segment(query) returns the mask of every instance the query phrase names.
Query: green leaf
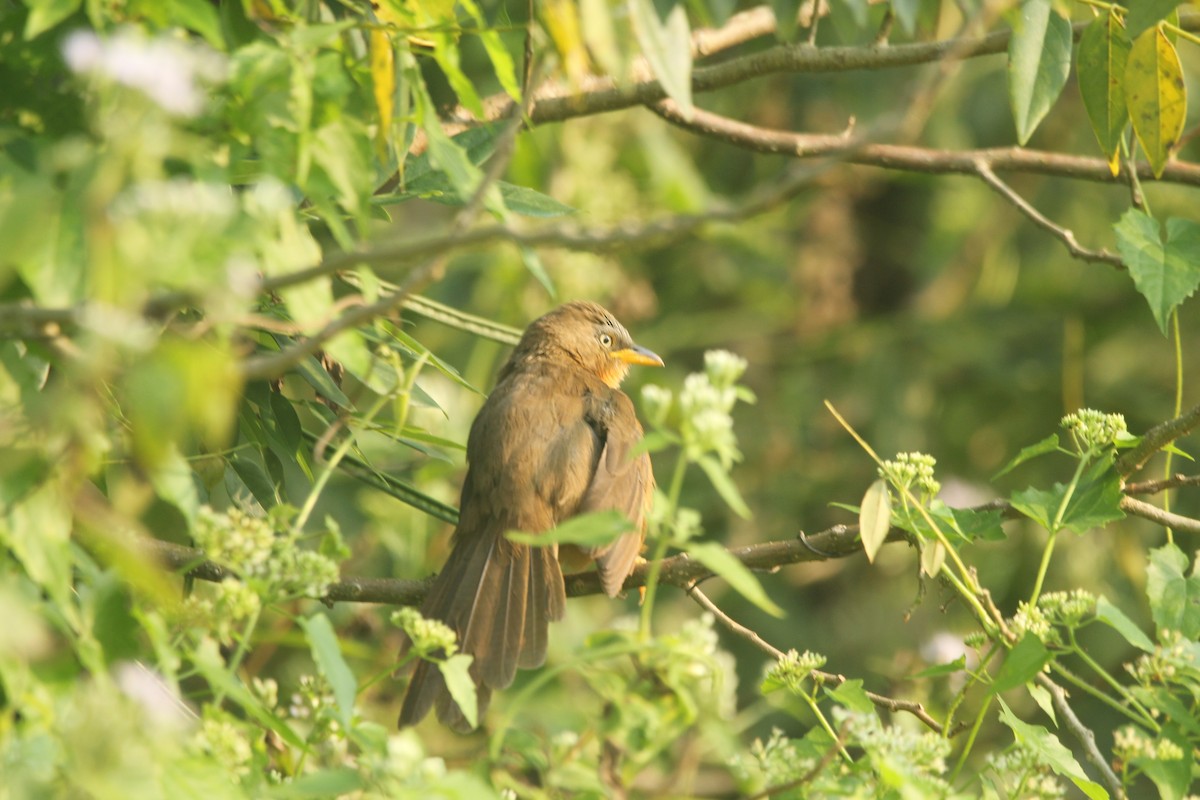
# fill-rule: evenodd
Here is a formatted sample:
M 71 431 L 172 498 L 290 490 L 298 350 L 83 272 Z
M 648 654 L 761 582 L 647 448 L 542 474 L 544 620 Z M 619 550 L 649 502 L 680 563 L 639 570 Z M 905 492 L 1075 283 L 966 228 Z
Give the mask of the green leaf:
M 966 667 L 966 656 L 961 656 L 952 662 L 929 667 L 910 676 L 913 679 L 919 679 L 944 676 L 964 671 Z
M 1153 652 L 1154 648 L 1153 642 L 1149 638 L 1120 608 L 1112 604 L 1107 598 L 1102 595 L 1098 599 L 1096 609 L 1096 618 L 1113 628 L 1130 644 L 1146 652 Z
M 329 682 L 336 702 L 339 720 L 346 730 L 350 728 L 353 717 L 357 686 L 355 677 L 343 658 L 337 637 L 327 616 L 320 612 L 306 619 L 301 619 L 300 622 L 306 633 L 314 660 L 321 672 Z
M 1167 17 L 1181 4 L 1183 0 L 1131 0 L 1122 4 L 1127 9 L 1125 22 L 1131 37 L 1136 37 L 1144 31 Z
M 1168 544 L 1151 552 L 1147 575 L 1146 590 L 1150 603 L 1152 616 L 1159 630 L 1179 631 L 1186 639 L 1200 638 L 1200 577 L 1194 567 L 1190 575 L 1184 575 L 1189 563 L 1188 556 L 1174 544 Z
M 825 690 L 826 695 L 839 704 L 850 710 L 862 713 L 872 713 L 875 709 L 874 703 L 866 693 L 861 679 L 853 679 L 845 681 L 835 688 Z
M 763 589 L 756 576 L 734 556 L 718 544 L 710 542 L 689 543 L 683 548 L 688 555 L 722 578 L 744 597 L 769 614 L 781 618 L 785 616 L 783 610 L 772 601 Z
M 1158 737 L 1172 741 L 1178 746 L 1183 755 L 1181 758 L 1168 760 L 1159 758 L 1139 757 L 1131 760 L 1131 764 L 1141 768 L 1153 782 L 1164 800 L 1184 800 L 1192 781 L 1193 758 L 1192 754 L 1193 746 L 1181 732 L 1177 725 L 1167 725 Z
M 1200 286 L 1200 224 L 1186 219 L 1171 218 L 1167 220 L 1165 242 L 1158 222 L 1141 210 L 1130 208 L 1114 226 L 1118 250 L 1129 269 L 1138 291 L 1146 300 L 1163 334 L 1167 334 L 1167 324 L 1171 313 Z
M 267 792 L 268 797 L 284 800 L 297 800 L 339 797 L 366 788 L 364 780 L 355 770 L 348 768 L 330 768 L 299 776 L 283 784 L 270 786 Z
M 553 281 L 536 251 L 530 247 L 522 245 L 518 249 L 525 267 L 542 286 L 551 298 L 557 297 Z
M 629 519 L 619 511 L 612 510 L 595 512 L 581 515 L 568 519 L 549 531 L 529 533 L 516 531 L 510 531 L 505 534 L 508 539 L 519 544 L 534 546 L 549 546 L 555 544 L 572 544 L 587 547 L 599 547 L 610 544 L 624 534 L 634 529 Z
M 1015 717 L 1004 701 L 1000 700 L 1001 709 L 1000 716 L 1001 721 L 1013 730 L 1016 740 L 1031 750 L 1038 756 L 1040 761 L 1048 766 L 1056 773 L 1069 779 L 1091 800 L 1108 800 L 1109 794 L 1101 785 L 1089 779 L 1071 753 L 1055 735 L 1042 726 L 1028 724 Z
M 1161 176 L 1166 164 L 1184 129 L 1186 113 L 1186 92 L 1181 64 L 1174 46 L 1162 29 L 1157 27 L 1146 31 L 1134 40 L 1127 63 L 1124 78 L 1126 101 L 1134 130 L 1156 177 Z
M 1062 512 L 1060 521 L 1055 522 L 1068 490 L 1066 485 L 1056 482 L 1051 490 L 1043 490 L 1033 487 L 1013 493 L 1011 500 L 1012 506 L 1053 533 L 1067 526 L 1079 534 L 1116 520 L 1123 519 L 1125 515 L 1119 506 L 1122 496 L 1119 478 L 1107 462 L 1100 462 L 1081 479 Z
M 468 671 L 474 658 L 468 654 L 460 653 L 437 663 L 451 697 L 459 707 L 471 728 L 478 727 L 478 706 L 476 686 Z
M 1124 76 L 1131 46 L 1120 17 L 1114 9 L 1107 14 L 1098 17 L 1085 28 L 1080 40 L 1077 55 L 1078 81 L 1083 101 L 1096 137 L 1114 175 L 1119 172 L 1119 153 L 1125 127 L 1129 120 L 1124 88 Z
M 268 510 L 276 506 L 280 501 L 274 482 L 269 476 L 261 463 L 241 452 L 234 452 L 229 459 L 229 464 L 236 475 L 264 509 Z M 236 496 L 235 492 L 230 495 Z
M 30 10 L 26 23 L 24 34 L 26 39 L 33 39 L 61 22 L 76 11 L 82 5 L 82 0 L 33 0 L 28 3 Z
M 478 28 L 475 32 L 479 37 L 491 62 L 497 78 L 507 94 L 516 102 L 521 102 L 521 92 L 517 77 L 513 59 L 497 30 L 488 28 L 486 20 L 475 0 L 458 0 L 458 2 L 476 22 Z
M 999 478 L 1024 462 L 1043 454 L 1056 451 L 1059 446 L 1059 439 L 1057 434 L 1051 434 L 1044 439 L 1034 444 L 1025 447 L 999 471 L 992 476 L 992 480 Z
M 230 673 L 213 639 L 207 639 L 195 650 L 192 661 L 196 669 L 210 685 L 213 689 L 223 694 L 239 705 L 248 716 L 279 735 L 285 742 L 300 751 L 307 751 L 308 747 L 303 739 L 282 719 L 265 707 L 259 697 L 253 693 L 235 676 Z
M 770 4 L 777 22 L 776 27 L 776 37 L 783 42 L 791 42 L 796 38 L 799 12 L 801 6 L 806 0 L 771 0 Z
M 1125 517 L 1125 513 L 1120 506 L 1123 495 L 1120 476 L 1114 471 L 1108 469 L 1106 464 L 1102 475 L 1094 477 L 1086 476 L 1069 501 L 1061 523 L 1077 533 L 1084 533 L 1093 528 L 1100 527 Z
M 204 0 L 169 0 L 166 4 L 168 8 L 167 12 L 173 21 L 199 34 L 216 50 L 226 50 L 219 17 L 214 5 Z
M 1070 23 L 1053 9 L 1051 0 L 1023 0 L 1013 23 L 1013 32 L 1008 51 L 1008 83 L 1010 103 L 1014 115 L 1019 143 L 1024 145 L 1058 98 L 1069 76 L 1071 62 L 1072 30 Z
M 659 81 L 669 97 L 676 102 L 686 119 L 693 114 L 691 34 L 684 3 L 676 4 L 669 13 L 665 22 L 661 21 L 652 0 L 630 0 L 629 7 L 634 32 L 653 74 Z
M 1033 682 L 1026 684 L 1026 690 L 1046 715 L 1053 721 L 1056 726 L 1058 725 L 1056 709 L 1053 704 L 1053 699 L 1049 691 L 1041 685 Z
M 149 468 L 149 479 L 157 495 L 179 510 L 190 526 L 194 521 L 200 502 L 192 468 L 179 452 L 178 448 L 171 442 L 163 458 Z
M 1017 645 L 1010 650 L 991 688 L 992 693 L 998 694 L 1019 687 L 1032 680 L 1053 657 L 1042 641 L 1030 633 L 1026 633 Z
M 749 519 L 752 515 L 750 510 L 741 496 L 739 491 L 726 470 L 719 461 L 710 456 L 702 456 L 697 462 L 708 477 L 714 488 L 726 504 L 739 516 L 744 519 Z
M 873 563 L 874 557 L 886 539 L 891 526 L 891 499 L 887 482 L 880 477 L 870 485 L 863 498 L 859 515 L 860 536 L 868 561 Z

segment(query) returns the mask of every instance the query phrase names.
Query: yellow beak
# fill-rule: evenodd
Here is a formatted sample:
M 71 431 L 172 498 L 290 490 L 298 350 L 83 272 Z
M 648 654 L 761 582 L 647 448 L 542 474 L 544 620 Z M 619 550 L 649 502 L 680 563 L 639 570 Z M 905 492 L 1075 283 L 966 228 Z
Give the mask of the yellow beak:
M 637 345 L 633 345 L 629 347 L 619 350 L 613 351 L 612 356 L 617 359 L 625 363 L 633 365 L 656 366 L 664 366 L 664 362 L 658 355 L 646 348 Z

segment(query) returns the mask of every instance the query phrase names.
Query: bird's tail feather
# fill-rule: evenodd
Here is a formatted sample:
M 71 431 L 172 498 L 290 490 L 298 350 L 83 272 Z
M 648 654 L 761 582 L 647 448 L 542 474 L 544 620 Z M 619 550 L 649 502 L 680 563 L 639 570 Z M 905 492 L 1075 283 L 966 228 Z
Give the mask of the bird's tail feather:
M 514 679 L 516 669 L 540 666 L 545 661 L 548 623 L 562 618 L 565 608 L 564 581 L 554 548 L 535 548 L 514 544 L 497 535 L 473 537 L 459 541 L 421 608 L 423 616 L 444 621 L 458 634 L 460 651 L 474 656 L 470 672 L 477 686 L 478 711 L 480 718 L 486 712 L 492 690 L 506 688 Z M 438 666 L 422 661 L 416 666 L 400 713 L 400 727 L 417 723 L 436 705 L 440 721 L 459 731 L 469 729 L 461 710 L 450 696 Z M 468 586 L 476 586 L 476 592 L 463 591 Z

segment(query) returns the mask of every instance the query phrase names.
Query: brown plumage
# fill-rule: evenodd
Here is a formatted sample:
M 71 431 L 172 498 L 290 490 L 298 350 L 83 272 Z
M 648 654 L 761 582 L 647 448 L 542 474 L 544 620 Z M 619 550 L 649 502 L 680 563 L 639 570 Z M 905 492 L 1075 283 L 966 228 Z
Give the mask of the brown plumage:
M 648 454 L 630 455 L 643 434 L 630 399 L 617 388 L 632 364 L 662 365 L 660 357 L 634 344 L 626 330 L 601 305 L 573 301 L 543 316 L 529 325 L 472 426 L 467 445 L 468 472 L 462 490 L 459 522 L 452 539 L 452 553 L 421 608 L 423 616 L 442 620 L 458 633 L 460 650 L 475 657 L 469 672 L 478 687 L 479 719 L 486 710 L 492 691 L 510 686 L 517 668 L 538 667 L 545 661 L 548 623 L 562 618 L 566 604 L 561 559 L 594 561 L 606 594 L 615 596 L 633 567 L 641 547 L 645 516 L 655 483 Z M 579 513 L 616 509 L 633 522 L 633 530 L 604 548 L 532 547 L 513 543 L 504 536 L 507 531 L 542 532 Z M 467 730 L 466 718 L 450 696 L 438 668 L 422 660 L 415 669 L 400 713 L 400 726 L 416 724 L 436 705 L 439 720 L 457 730 Z

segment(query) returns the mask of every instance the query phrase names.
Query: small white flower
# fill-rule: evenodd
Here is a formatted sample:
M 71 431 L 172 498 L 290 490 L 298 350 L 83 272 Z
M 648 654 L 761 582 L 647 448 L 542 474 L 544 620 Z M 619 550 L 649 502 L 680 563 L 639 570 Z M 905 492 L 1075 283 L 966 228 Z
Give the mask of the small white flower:
M 104 40 L 91 31 L 78 31 L 68 36 L 63 46 L 64 59 L 71 70 L 79 74 L 99 74 L 119 84 L 139 89 L 167 112 L 180 116 L 195 116 L 204 108 L 205 96 L 200 84 L 220 80 L 224 75 L 225 63 L 222 57 L 213 50 L 195 43 L 165 37 L 150 39 L 130 30 L 124 30 Z

